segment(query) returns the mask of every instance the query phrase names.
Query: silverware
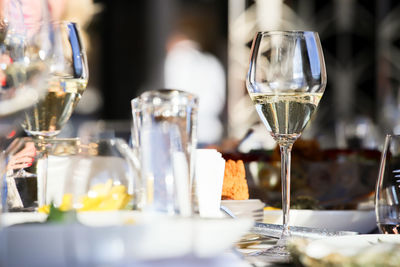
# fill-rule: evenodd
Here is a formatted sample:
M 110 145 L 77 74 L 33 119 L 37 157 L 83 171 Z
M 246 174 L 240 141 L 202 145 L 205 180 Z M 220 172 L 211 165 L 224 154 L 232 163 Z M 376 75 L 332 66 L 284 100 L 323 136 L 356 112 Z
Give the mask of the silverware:
M 318 228 L 304 227 L 294 226 L 290 226 L 291 237 L 297 237 L 317 239 L 332 236 L 355 235 L 359 234 L 357 232 L 349 231 L 333 231 L 328 229 Z M 283 230 L 283 226 L 281 225 L 265 223 L 255 222 L 253 227 L 248 231 L 255 234 L 267 236 L 269 237 L 280 238 Z M 220 209 L 231 218 L 238 218 L 233 213 L 233 212 L 226 207 L 221 205 Z
M 262 222 L 264 217 L 264 209 L 259 209 L 243 212 L 239 212 L 235 214 L 232 210 L 227 207 L 221 204 L 220 209 L 230 217 L 235 218 L 239 217 L 240 218 L 251 218 L 258 222 Z
M 290 226 L 290 232 L 292 237 L 297 237 L 317 239 L 332 236 L 355 235 L 359 234 L 357 232 L 349 231 L 333 231 L 328 229 L 318 228 L 304 227 L 294 226 Z M 278 238 L 282 235 L 283 227 L 282 225 L 255 222 L 254 226 L 251 228 L 250 232 L 261 235 Z

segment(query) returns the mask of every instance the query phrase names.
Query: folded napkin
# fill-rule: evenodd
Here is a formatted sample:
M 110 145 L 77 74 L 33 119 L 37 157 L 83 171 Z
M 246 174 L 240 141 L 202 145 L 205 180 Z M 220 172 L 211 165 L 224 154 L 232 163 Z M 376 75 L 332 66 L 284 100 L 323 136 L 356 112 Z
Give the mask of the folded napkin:
M 196 189 L 199 212 L 201 217 L 220 217 L 221 215 L 220 209 L 222 189 L 225 166 L 225 161 L 220 153 L 214 149 L 196 149 L 196 167 L 195 171 Z

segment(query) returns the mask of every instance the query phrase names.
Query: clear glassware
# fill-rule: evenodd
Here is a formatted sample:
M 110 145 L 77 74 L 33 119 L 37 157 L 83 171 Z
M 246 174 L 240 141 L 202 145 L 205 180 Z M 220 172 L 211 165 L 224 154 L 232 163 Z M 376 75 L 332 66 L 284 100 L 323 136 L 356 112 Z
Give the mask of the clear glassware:
M 52 22 L 49 27 L 52 29 L 54 42 L 50 68 L 48 77 L 42 85 L 44 95 L 31 107 L 24 112 L 24 119 L 21 124 L 26 133 L 32 137 L 40 139 L 43 143 L 47 142 L 46 139 L 56 136 L 69 119 L 74 109 L 78 103 L 86 87 L 88 80 L 88 69 L 86 55 L 80 36 L 78 25 L 75 23 L 62 21 L 60 22 Z M 45 167 L 47 163 L 46 150 L 39 151 L 41 163 L 37 164 L 37 167 Z M 46 172 L 43 170 L 38 178 L 41 185 L 46 186 Z M 32 175 L 23 170 L 21 172 L 27 176 Z M 45 143 L 39 147 L 41 148 L 47 147 Z M 45 203 L 40 203 L 41 205 L 48 204 L 44 198 Z
M 74 109 L 78 103 L 86 87 L 88 80 L 88 68 L 86 54 L 82 44 L 78 25 L 75 22 L 61 22 L 51 23 L 55 33 L 55 48 L 53 60 L 50 72 L 50 76 L 45 85 L 45 96 L 30 109 L 25 112 L 25 119 L 21 125 L 29 135 L 37 137 L 52 137 L 57 135 L 70 118 Z
M 381 233 L 388 234 L 399 234 L 400 230 L 400 162 L 400 136 L 396 135 L 387 135 L 382 152 L 379 173 L 376 185 L 375 204 L 376 218 L 378 227 Z
M 135 209 L 139 206 L 143 192 L 140 180 L 138 160 L 126 142 L 121 139 L 101 139 L 83 140 L 76 138 L 61 138 L 47 139 L 45 143 L 35 137 L 16 138 L 8 148 L 6 162 L 7 171 L 5 187 L 6 197 L 3 212 L 29 211 L 34 212 L 44 205 L 52 203 L 57 207 L 64 209 L 73 209 L 81 211 L 107 211 L 125 209 Z M 36 174 L 30 177 L 19 177 L 19 169 L 27 169 L 29 173 Z M 40 184 L 44 181 L 37 178 L 45 175 L 47 177 L 46 184 Z M 45 151 L 46 161 L 40 161 L 44 154 L 39 151 Z M 37 166 L 44 163 L 46 166 Z
M 41 96 L 43 85 L 47 78 L 54 53 L 53 29 L 50 24 L 50 16 L 46 0 L 27 0 L 25 1 L 4 1 L 1 6 L 0 17 L 0 114 L 3 124 L 12 126 L 17 125 L 16 119 L 22 117 L 19 111 L 24 110 L 36 103 Z M 2 133 L 13 130 L 3 126 L 1 130 Z
M 281 258 L 290 257 L 286 246 L 290 233 L 289 221 L 290 199 L 290 182 L 291 150 L 294 143 L 300 136 L 312 116 L 315 112 L 325 89 L 327 80 L 323 54 L 318 34 L 310 31 L 269 31 L 267 32 L 258 32 L 255 36 L 252 44 L 249 69 L 246 82 L 248 92 L 264 125 L 280 147 L 281 155 L 282 206 L 283 214 L 283 233 L 275 246 L 262 253 L 274 257 Z
M 189 216 L 192 212 L 192 191 L 194 168 L 194 151 L 196 147 L 196 133 L 198 100 L 195 95 L 182 91 L 166 89 L 148 91 L 131 101 L 133 118 L 132 137 L 131 141 L 134 152 L 140 160 L 142 178 L 146 186 L 146 202 L 144 207 L 145 211 L 174 215 Z
M 19 125 L 23 117 L 23 112 L 36 104 L 43 95 L 45 85 L 54 59 L 55 44 L 54 37 L 55 31 L 50 22 L 51 18 L 47 0 L 25 0 L 23 1 L 5 1 L 1 3 L 0 16 L 0 104 L 0 117 L 2 121 L 0 129 L 0 148 L 5 149 L 12 139 L 19 135 Z M 26 171 L 21 168 L 19 172 L 18 176 L 23 177 L 34 177 L 35 175 Z M 0 170 L 2 177 L 7 168 L 3 165 Z M 1 160 L 9 156 L 3 153 L 1 153 Z

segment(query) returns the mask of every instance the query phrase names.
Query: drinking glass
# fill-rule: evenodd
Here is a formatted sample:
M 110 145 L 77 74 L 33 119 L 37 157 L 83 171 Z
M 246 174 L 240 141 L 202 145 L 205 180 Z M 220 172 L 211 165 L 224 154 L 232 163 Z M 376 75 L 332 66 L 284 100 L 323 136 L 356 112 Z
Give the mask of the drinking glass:
M 267 32 L 258 32 L 255 36 L 252 44 L 249 69 L 246 82 L 248 92 L 263 123 L 280 148 L 281 156 L 282 204 L 283 216 L 283 232 L 275 247 L 263 252 L 264 256 L 269 254 L 273 257 L 289 257 L 286 245 L 290 235 L 289 220 L 290 198 L 290 182 L 291 150 L 294 143 L 299 137 L 316 110 L 326 86 L 326 72 L 323 54 L 318 34 L 310 31 L 269 31 Z
M 38 148 L 46 148 L 46 139 L 54 137 L 58 134 L 69 119 L 81 96 L 86 87 L 88 79 L 88 71 L 86 55 L 80 38 L 79 29 L 77 23 L 61 21 L 50 23 L 53 30 L 54 50 L 49 76 L 43 86 L 44 92 L 44 96 L 31 107 L 24 112 L 25 118 L 21 125 L 27 134 L 35 138 L 42 140 L 43 144 Z M 37 151 L 41 155 L 36 167 L 42 167 L 46 168 L 47 152 L 45 149 Z M 44 170 L 38 173 L 42 190 L 46 190 L 46 186 L 47 180 L 46 173 Z M 26 176 L 33 175 L 23 170 L 21 172 Z M 40 205 L 48 204 L 45 197 Z
M 78 24 L 71 22 L 57 22 L 52 24 L 55 34 L 55 48 L 52 67 L 51 65 L 50 76 L 45 85 L 45 96 L 36 104 L 30 109 L 25 112 L 25 119 L 22 126 L 29 135 L 36 137 L 51 137 L 56 136 L 67 122 L 80 99 L 86 87 L 88 80 L 88 69 L 86 55 L 80 37 Z
M 191 192 L 194 168 L 194 152 L 196 145 L 197 97 L 184 91 L 164 89 L 147 91 L 139 97 L 132 100 L 132 112 L 133 118 L 132 141 L 133 148 L 140 160 L 142 180 L 145 182 L 147 196 L 143 210 L 171 215 L 189 216 L 192 212 L 192 197 Z
M 7 147 L 13 138 L 19 134 L 19 124 L 23 116 L 23 111 L 33 106 L 43 95 L 43 88 L 48 77 L 53 60 L 55 44 L 54 39 L 54 30 L 50 22 L 50 11 L 46 0 L 25 0 L 23 1 L 2 1 L 0 8 L 0 115 L 1 121 L 0 134 L 0 148 L 3 150 Z M 0 171 L 1 177 L 6 177 L 3 175 L 7 172 L 5 161 L 9 156 L 7 150 L 0 155 L 1 162 Z M 32 176 L 21 170 L 20 174 L 29 177 Z M 2 179 L 1 186 L 5 183 Z M 3 190 L 7 190 L 6 186 Z
M 400 149 L 400 136 L 396 135 L 387 135 L 385 141 L 381 157 L 379 173 L 376 185 L 375 206 L 376 216 L 378 227 L 381 233 L 388 234 L 399 234 L 400 228 Z

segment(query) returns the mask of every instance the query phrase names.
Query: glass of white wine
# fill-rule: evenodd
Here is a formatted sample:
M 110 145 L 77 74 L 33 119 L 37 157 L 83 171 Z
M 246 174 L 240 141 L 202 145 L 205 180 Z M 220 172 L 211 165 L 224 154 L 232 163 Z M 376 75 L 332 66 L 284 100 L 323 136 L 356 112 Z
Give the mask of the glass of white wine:
M 327 79 L 323 53 L 318 34 L 310 31 L 270 31 L 266 32 L 259 32 L 255 35 L 252 45 L 250 62 L 246 85 L 251 98 L 262 121 L 280 148 L 281 160 L 282 203 L 283 217 L 283 233 L 276 245 L 262 254 L 278 260 L 288 259 L 290 255 L 287 249 L 287 242 L 290 237 L 289 217 L 290 201 L 290 182 L 291 150 L 294 143 L 299 137 L 317 108 L 326 86 Z
M 47 175 L 46 171 L 48 162 L 47 152 L 46 150 L 48 141 L 59 134 L 62 128 L 70 118 L 86 87 L 88 80 L 88 70 L 86 54 L 81 41 L 78 25 L 76 23 L 63 21 L 61 22 L 52 22 L 51 27 L 53 33 L 54 45 L 49 74 L 46 80 L 43 84 L 44 94 L 32 107 L 24 111 L 25 117 L 21 124 L 26 133 L 36 139 L 40 140 L 40 142 L 35 142 L 37 152 L 37 156 L 40 160 L 35 161 L 35 166 L 31 167 L 29 172 L 22 170 L 19 172 L 21 177 L 36 177 L 38 186 L 40 192 L 39 201 L 39 206 L 47 205 Z
M 50 72 L 50 76 L 45 84 L 46 88 L 45 96 L 30 109 L 25 112 L 25 119 L 22 125 L 25 131 L 30 135 L 34 137 L 53 137 L 60 133 L 61 129 L 67 122 L 71 116 L 85 89 L 88 81 L 88 68 L 86 54 L 80 37 L 80 33 L 78 25 L 72 22 L 57 22 L 52 24 L 54 30 L 56 42 L 53 61 Z
M 1 122 L 0 127 L 0 147 L 3 151 L 14 137 L 19 136 L 20 130 L 20 123 L 23 117 L 24 111 L 32 107 L 43 95 L 43 88 L 50 72 L 50 67 L 54 54 L 54 38 L 53 29 L 50 22 L 51 14 L 46 0 L 25 0 L 23 1 L 2 1 L 0 4 L 0 118 Z M 6 152 L 0 155 L 0 173 L 2 177 L 7 168 L 5 166 L 7 157 Z M 32 177 L 33 175 L 21 169 L 17 174 L 21 177 Z

